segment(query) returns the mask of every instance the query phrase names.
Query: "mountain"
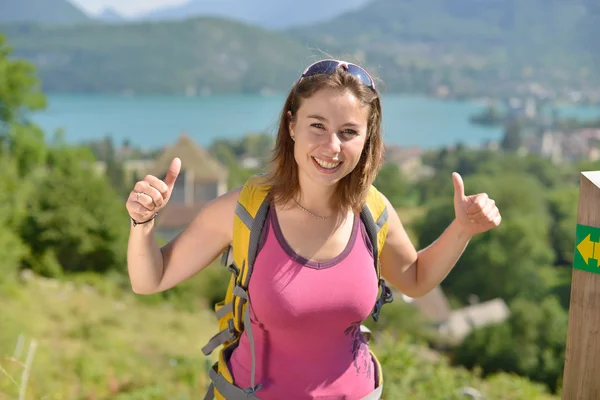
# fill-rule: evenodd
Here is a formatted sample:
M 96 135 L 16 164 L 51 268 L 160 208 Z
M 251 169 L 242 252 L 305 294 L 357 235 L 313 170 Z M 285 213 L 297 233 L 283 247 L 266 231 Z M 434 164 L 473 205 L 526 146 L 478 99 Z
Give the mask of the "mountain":
M 125 22 L 125 20 L 117 11 L 112 8 L 108 7 L 106 7 L 95 18 L 98 21 L 106 23 L 118 23 Z
M 180 20 L 200 16 L 216 16 L 253 24 L 270 29 L 277 29 L 328 20 L 340 14 L 358 8 L 371 0 L 348 0 L 341 2 L 314 0 L 305 0 L 301 2 L 289 0 L 192 0 L 183 5 L 161 8 L 138 17 L 139 20 Z
M 585 0 L 526 0 L 376 0 L 357 10 L 345 14 L 325 23 L 319 23 L 290 30 L 292 34 L 306 39 L 317 40 L 336 48 L 344 48 L 358 45 L 368 51 L 375 49 L 392 53 L 397 52 L 399 43 L 406 50 L 421 54 L 428 51 L 432 56 L 459 51 L 475 53 L 482 52 L 489 53 L 499 48 L 516 45 L 518 50 L 533 45 L 549 48 L 571 46 L 574 30 L 579 23 L 587 18 L 588 7 Z
M 36 65 L 45 90 L 52 92 L 173 93 L 256 92 L 286 89 L 297 76 L 300 65 L 310 54 L 301 44 L 280 33 L 267 31 L 253 26 L 223 19 L 206 17 L 177 22 L 156 22 L 117 24 L 91 24 L 80 26 L 7 25 L 0 28 L 14 49 L 14 56 L 32 60 Z
M 18 22 L 33 22 L 51 24 L 61 24 L 84 23 L 90 21 L 90 17 L 80 9 L 66 0 L 0 0 L 0 24 Z
M 337 54 L 349 54 L 367 62 L 385 81 L 394 85 L 405 80 L 418 68 L 423 79 L 428 79 L 435 85 L 447 85 L 450 79 L 467 87 L 474 80 L 483 81 L 488 80 L 493 85 L 503 85 L 509 80 L 531 81 L 540 79 L 560 86 L 568 81 L 584 87 L 593 73 L 597 83 L 598 69 L 594 67 L 600 56 L 598 41 L 600 27 L 598 15 L 599 3 L 594 0 L 375 0 L 367 5 L 326 22 L 290 29 L 285 32 L 301 41 Z M 586 66 L 591 72 L 580 73 Z
M 192 93 L 286 91 L 305 65 L 317 58 L 334 56 L 365 64 L 383 82 L 378 86 L 388 92 L 431 94 L 453 97 L 535 95 L 541 97 L 567 96 L 574 91 L 582 91 L 585 97 L 600 96 L 600 40 L 600 4 L 595 0 L 374 0 L 358 9 L 348 11 L 326 22 L 276 30 L 217 17 L 205 17 L 174 21 L 146 21 L 133 23 L 43 27 L 34 24 L 1 26 L 16 54 L 35 62 L 47 91 L 167 93 Z M 256 6 L 267 0 L 255 0 Z

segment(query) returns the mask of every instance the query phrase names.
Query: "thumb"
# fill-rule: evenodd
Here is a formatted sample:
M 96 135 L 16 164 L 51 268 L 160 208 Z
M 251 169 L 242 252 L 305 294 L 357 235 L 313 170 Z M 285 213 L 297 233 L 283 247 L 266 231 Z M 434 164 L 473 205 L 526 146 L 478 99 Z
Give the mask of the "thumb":
M 174 184 L 180 172 L 181 168 L 181 161 L 178 157 L 174 158 L 166 174 L 164 182 L 168 187 L 170 191 L 172 191 L 174 186 Z
M 456 172 L 455 171 L 452 175 L 453 184 L 454 188 L 454 197 L 455 201 L 460 201 L 464 199 L 465 198 L 464 189 L 464 183 L 460 174 Z

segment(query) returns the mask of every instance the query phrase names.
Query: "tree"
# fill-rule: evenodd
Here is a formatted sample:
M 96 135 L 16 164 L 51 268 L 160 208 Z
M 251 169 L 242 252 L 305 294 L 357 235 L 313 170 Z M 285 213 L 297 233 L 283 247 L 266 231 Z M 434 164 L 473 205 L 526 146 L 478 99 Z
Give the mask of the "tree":
M 573 262 L 575 244 L 574 239 L 574 228 L 577 222 L 577 208 L 579 191 L 575 184 L 554 189 L 549 195 L 549 210 L 552 217 L 551 235 L 552 247 L 555 251 L 557 264 L 565 266 L 571 266 Z
M 32 186 L 20 181 L 16 166 L 10 159 L 0 157 L 0 254 L 2 254 L 2 274 L 0 274 L 0 286 L 6 282 L 12 282 L 16 277 L 16 273 L 22 261 L 28 253 L 28 249 L 16 230 L 25 214 L 25 199 L 34 193 Z
M 394 207 L 399 207 L 407 204 L 407 193 L 406 182 L 400 170 L 396 164 L 387 161 L 380 170 L 374 182 L 374 186 L 385 195 Z
M 485 192 L 495 200 L 503 217 L 501 225 L 496 229 L 474 237 L 454 268 L 442 284 L 448 294 L 466 303 L 470 294 L 477 294 L 481 300 L 489 300 L 498 296 L 509 301 L 519 295 L 524 295 L 536 300 L 545 295 L 548 289 L 538 270 L 539 266 L 553 265 L 554 254 L 550 246 L 549 229 L 550 218 L 546 209 L 545 190 L 535 178 L 527 175 L 507 174 L 504 175 L 473 175 L 464 179 L 466 191 L 474 193 Z M 415 227 L 419 238 L 418 242 L 424 245 L 431 243 L 438 237 L 454 218 L 454 212 L 451 192 L 446 192 L 439 197 L 443 199 L 431 204 L 428 211 Z
M 521 147 L 522 139 L 522 124 L 519 119 L 513 119 L 507 124 L 503 138 L 501 142 L 501 148 L 508 152 L 517 151 Z
M 557 298 L 551 296 L 538 303 L 523 299 L 517 299 L 510 304 L 511 314 L 509 319 L 501 324 L 492 325 L 472 331 L 455 351 L 454 362 L 469 368 L 480 366 L 486 374 L 502 371 L 515 373 L 546 384 L 551 390 L 555 390 L 559 387 L 564 365 L 565 344 L 568 324 L 568 314 L 561 306 Z
M 451 193 L 453 186 L 450 177 L 452 173 L 456 171 L 464 177 L 477 173 L 486 165 L 490 164 L 494 165 L 501 156 L 496 152 L 485 150 L 475 151 L 458 146 L 453 152 L 444 148 L 438 152 L 434 152 L 423 157 L 423 162 L 428 165 L 432 166 L 436 172 L 434 176 L 420 181 L 416 183 L 416 189 L 419 193 L 421 202 L 426 203 L 430 201 L 439 199 L 441 193 Z
M 4 36 L 0 34 L 0 136 L 4 135 L 9 125 L 16 122 L 23 123 L 27 121 L 27 113 L 31 111 L 43 108 L 46 104 L 45 99 L 40 89 L 39 83 L 35 74 L 35 69 L 29 62 L 18 60 L 10 60 L 12 49 L 7 44 Z
M 44 132 L 28 120 L 28 112 L 41 107 L 45 104 L 33 67 L 24 61 L 9 59 L 10 50 L 0 36 L 0 137 L 2 145 L 0 160 L 3 195 L 7 200 L 0 209 L 0 220 L 9 232 L 0 231 L 0 237 L 5 240 L 1 245 L 8 248 L 5 259 L 14 267 L 18 265 L 31 268 L 46 275 L 56 275 L 66 272 L 90 270 L 103 272 L 112 269 L 125 270 L 125 247 L 128 225 L 125 207 L 105 177 L 97 173 L 94 168 L 95 160 L 89 149 L 66 145 L 58 135 L 50 146 L 46 142 Z
M 41 108 L 45 103 L 34 75 L 34 68 L 26 62 L 9 59 L 12 51 L 7 45 L 4 37 L 0 34 L 0 253 L 2 257 L 3 271 L 0 282 L 10 281 L 16 277 L 16 272 L 29 253 L 29 249 L 18 233 L 19 228 L 27 215 L 27 200 L 35 195 L 35 179 L 24 178 L 24 174 L 31 172 L 30 165 L 42 159 L 45 154 L 35 145 L 41 133 L 27 122 L 27 112 Z
M 89 149 L 57 144 L 49 150 L 48 158 L 45 166 L 46 174 L 38 189 L 45 196 L 35 197 L 30 201 L 30 211 L 26 222 L 22 227 L 22 236 L 31 247 L 32 255 L 29 264 L 38 272 L 50 275 L 65 272 L 77 272 L 86 271 L 105 272 L 115 268 L 125 272 L 126 259 L 124 243 L 127 239 L 128 217 L 122 200 L 110 185 L 106 177 L 98 174 L 94 169 L 94 158 Z

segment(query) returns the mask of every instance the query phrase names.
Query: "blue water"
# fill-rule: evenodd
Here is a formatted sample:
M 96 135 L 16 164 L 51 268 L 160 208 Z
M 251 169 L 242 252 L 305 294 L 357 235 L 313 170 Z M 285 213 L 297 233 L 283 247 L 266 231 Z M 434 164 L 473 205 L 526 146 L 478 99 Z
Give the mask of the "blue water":
M 172 143 L 183 132 L 187 132 L 199 145 L 208 146 L 217 138 L 237 138 L 253 132 L 274 132 L 283 101 L 283 96 L 237 95 L 216 95 L 204 97 L 164 96 L 131 96 L 87 94 L 48 94 L 48 108 L 34 115 L 34 120 L 50 135 L 57 129 L 64 129 L 67 142 L 74 143 L 110 135 L 118 145 L 127 138 L 134 145 L 144 148 L 154 148 Z M 389 144 L 430 148 L 456 144 L 476 145 L 486 140 L 499 138 L 502 131 L 469 124 L 469 117 L 485 107 L 475 102 L 451 101 L 412 96 L 386 95 L 382 98 L 383 110 L 384 140 Z M 589 118 L 600 115 L 600 109 L 569 108 L 565 114 Z

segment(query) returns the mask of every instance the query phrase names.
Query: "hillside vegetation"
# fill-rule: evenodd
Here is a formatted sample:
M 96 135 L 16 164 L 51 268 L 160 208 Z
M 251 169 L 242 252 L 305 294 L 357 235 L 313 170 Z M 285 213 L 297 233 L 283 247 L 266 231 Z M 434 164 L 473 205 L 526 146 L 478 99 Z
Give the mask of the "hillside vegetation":
M 11 22 L 37 22 L 45 24 L 77 24 L 91 21 L 89 17 L 80 9 L 67 0 L 3 0 L 0 3 L 0 24 Z
M 15 49 L 15 55 L 33 60 L 37 65 L 45 90 L 53 91 L 124 92 L 168 93 L 203 92 L 251 92 L 286 87 L 290 85 L 300 64 L 310 53 L 299 43 L 279 33 L 269 32 L 256 27 L 216 18 L 202 18 L 178 22 L 167 22 L 124 24 L 44 27 L 36 25 L 28 25 L 5 27 L 5 31 Z
M 132 294 L 101 295 L 97 288 L 84 284 L 31 277 L 22 285 L 10 287 L 9 300 L 1 302 L 2 328 L 0 332 L 0 399 L 16 399 L 27 354 L 33 340 L 37 344 L 27 387 L 28 399 L 68 400 L 73 399 L 117 399 L 162 400 L 166 398 L 179 399 L 196 399 L 208 383 L 207 371 L 210 359 L 205 361 L 200 349 L 217 328 L 213 314 L 199 306 L 193 313 L 178 310 L 168 305 L 145 305 L 136 300 Z M 16 349 L 19 340 L 23 340 L 21 352 Z
M 600 15 L 597 3 L 589 0 L 562 1 L 558 0 L 427 0 L 423 1 L 401 0 L 375 0 L 359 10 L 347 13 L 328 22 L 290 30 L 291 34 L 310 43 L 316 43 L 334 53 L 359 51 L 365 60 L 376 69 L 391 90 L 404 88 L 409 84 L 420 84 L 420 80 L 435 84 L 467 89 L 485 82 L 491 86 L 488 90 L 509 93 L 528 81 L 549 84 L 555 90 L 570 84 L 581 87 L 592 77 L 597 81 L 599 77 L 593 66 L 599 56 L 597 39 L 600 34 Z
M 118 24 L 40 27 L 34 24 L 7 24 L 0 28 L 11 40 L 17 56 L 25 57 L 37 65 L 47 91 L 164 93 L 263 92 L 287 90 L 304 67 L 316 59 L 330 56 L 341 57 L 367 65 L 384 82 L 380 87 L 387 91 L 435 94 L 444 86 L 451 96 L 499 95 L 507 96 L 530 91 L 539 96 L 564 96 L 568 91 L 581 90 L 586 96 L 600 88 L 600 74 L 595 66 L 599 60 L 600 13 L 597 4 L 589 0 L 561 1 L 451 0 L 374 0 L 354 11 L 350 11 L 328 21 L 286 30 L 270 30 L 225 18 L 202 17 L 173 22 L 138 22 Z
M 151 304 L 122 289 L 98 282 L 93 286 L 80 282 L 62 282 L 28 275 L 24 283 L 0 291 L 6 301 L 0 302 L 0 314 L 3 318 L 0 334 L 0 399 L 13 399 L 17 397 L 32 340 L 35 344 L 27 388 L 28 399 L 65 400 L 77 399 L 162 400 L 166 399 L 194 400 L 202 397 L 208 385 L 207 370 L 215 360 L 216 352 L 208 359 L 199 350 L 218 329 L 213 313 L 199 303 L 186 305 L 191 311 L 169 303 Z M 395 399 L 433 400 L 466 399 L 460 393 L 462 388 L 473 387 L 485 394 L 489 400 L 559 400 L 546 392 L 542 385 L 531 384 L 525 379 L 502 374 L 483 380 L 478 375 L 459 368 L 451 368 L 446 358 L 434 359 L 422 344 L 405 335 L 388 333 L 378 338 L 373 347 L 383 364 L 386 380 L 384 398 Z M 194 282 L 197 289 L 201 289 L 199 276 Z M 203 292 L 197 292 L 198 300 Z

